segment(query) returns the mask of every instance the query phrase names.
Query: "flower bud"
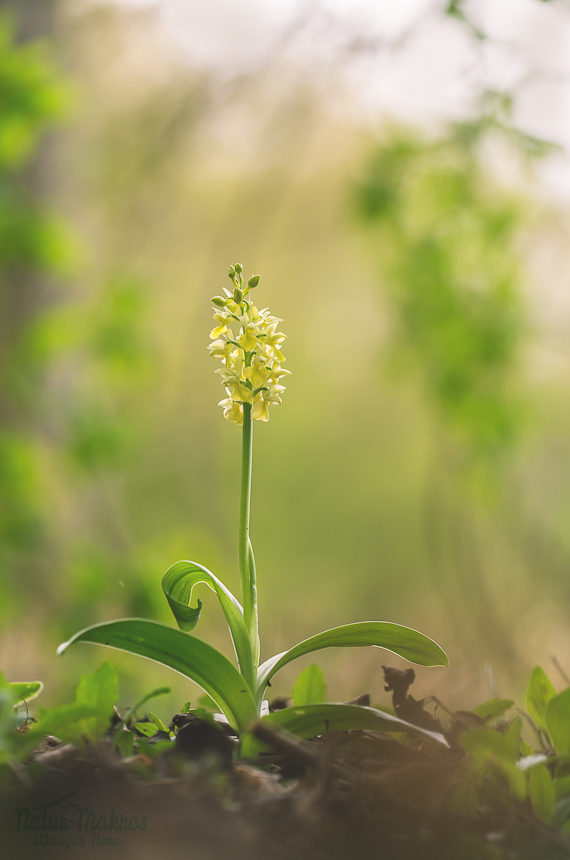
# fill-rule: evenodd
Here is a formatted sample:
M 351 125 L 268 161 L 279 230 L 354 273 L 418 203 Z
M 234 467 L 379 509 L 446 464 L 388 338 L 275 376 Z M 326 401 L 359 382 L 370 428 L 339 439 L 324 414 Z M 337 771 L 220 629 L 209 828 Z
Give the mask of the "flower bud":
M 211 300 L 216 306 L 221 308 L 226 306 L 226 301 L 223 297 L 216 296 L 211 299 Z
M 260 275 L 255 275 L 251 277 L 250 277 L 248 281 L 248 287 L 251 289 L 255 288 L 258 284 L 260 279 Z
M 228 274 L 228 277 L 233 280 L 234 279 L 236 274 L 236 270 L 234 266 L 230 266 Z
M 237 263 L 233 268 L 234 268 L 236 273 L 241 274 L 243 271 L 243 267 L 241 264 Z
M 240 305 L 243 299 L 243 293 L 241 289 L 237 287 L 236 287 L 234 291 L 233 298 L 236 303 L 236 304 Z

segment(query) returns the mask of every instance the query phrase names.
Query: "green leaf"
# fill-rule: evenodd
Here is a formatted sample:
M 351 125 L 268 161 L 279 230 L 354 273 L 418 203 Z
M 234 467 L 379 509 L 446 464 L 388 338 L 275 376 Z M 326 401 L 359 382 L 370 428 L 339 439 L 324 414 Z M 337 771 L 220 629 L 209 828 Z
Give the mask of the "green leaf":
M 305 654 L 328 647 L 351 647 L 374 646 L 384 648 L 416 664 L 427 666 L 449 666 L 447 655 L 435 642 L 417 631 L 394 623 L 371 621 L 350 624 L 328 630 L 307 639 L 288 650 L 272 657 L 260 666 L 258 674 L 257 699 L 261 700 L 268 682 L 284 665 Z
M 570 795 L 570 776 L 563 776 L 559 778 L 557 777 L 554 781 L 554 785 L 556 793 L 557 798 L 559 799 L 566 795 Z
M 48 735 L 55 735 L 65 742 L 74 742 L 78 736 L 77 721 L 99 717 L 99 709 L 96 704 L 76 703 L 56 707 L 48 710 L 44 709 L 39 710 L 38 722 L 29 727 L 27 732 L 22 733 L 22 752 L 28 751 L 37 745 L 42 738 Z
M 127 758 L 132 756 L 134 752 L 134 740 L 135 736 L 133 732 L 128 730 L 124 729 L 119 734 L 115 743 L 122 757 Z
M 94 625 L 79 632 L 58 648 L 58 654 L 63 653 L 70 645 L 80 642 L 104 645 L 148 658 L 169 667 L 192 680 L 214 699 L 230 723 L 241 732 L 258 714 L 250 691 L 243 677 L 227 658 L 207 643 L 160 623 L 144 619 L 131 618 Z
M 528 772 L 529 795 L 533 811 L 540 818 L 547 823 L 551 822 L 556 806 L 556 791 L 547 765 L 542 763 L 530 768 Z
M 553 697 L 547 702 L 544 719 L 547 730 L 556 751 L 560 755 L 566 754 L 570 753 L 570 688 L 567 689 Z
M 8 686 L 15 694 L 19 701 L 23 700 L 27 702 L 37 697 L 42 691 L 44 687 L 43 683 L 39 681 L 32 682 L 8 682 Z
M 489 757 L 514 764 L 517 760 L 517 754 L 511 739 L 500 733 L 494 730 L 482 728 L 472 730 L 461 737 L 460 742 L 461 746 L 469 753 L 477 764 L 483 764 Z
M 445 747 L 449 746 L 443 735 L 420 728 L 385 712 L 369 707 L 351 705 L 326 703 L 328 704 L 310 704 L 283 709 L 263 717 L 259 722 L 290 732 L 298 737 L 306 739 L 336 731 L 363 729 L 386 732 L 399 732 L 410 731 L 428 738 Z M 248 732 L 242 741 L 241 752 L 242 757 L 254 758 L 268 748 Z
M 556 689 L 541 667 L 536 666 L 532 671 L 526 691 L 525 704 L 527 711 L 539 728 L 546 731 L 545 713 L 548 702 L 557 695 Z
M 252 651 L 248 633 L 244 620 L 242 607 L 239 602 L 221 581 L 207 569 L 195 562 L 183 560 L 172 565 L 165 573 L 162 580 L 162 588 L 180 629 L 188 633 L 195 627 L 199 619 L 202 604 L 199 600 L 195 609 L 189 605 L 194 587 L 201 583 L 205 584 L 216 593 L 227 622 L 240 669 L 253 692 L 255 683 Z
M 93 672 L 82 677 L 76 691 L 76 703 L 90 705 L 97 709 L 97 716 L 78 721 L 73 742 L 80 744 L 82 737 L 94 743 L 101 739 L 107 731 L 114 713 L 114 705 L 119 695 L 117 668 L 106 660 L 100 667 Z
M 508 725 L 504 734 L 504 738 L 509 746 L 511 757 L 514 762 L 518 761 L 520 753 L 522 725 L 522 719 L 520 716 L 516 716 Z
M 137 749 L 139 753 L 152 759 L 159 757 L 161 753 L 167 752 L 173 749 L 172 741 L 168 739 L 161 740 L 152 743 L 146 738 L 139 738 L 136 739 Z M 148 772 L 148 768 L 143 766 L 142 771 L 144 773 L 149 773 L 149 778 L 154 779 L 155 775 L 152 771 Z
M 136 722 L 135 725 L 136 730 L 147 737 L 152 737 L 159 731 L 159 727 L 153 722 Z
M 149 717 L 159 730 L 165 732 L 169 732 L 169 729 L 157 715 L 149 711 L 148 714 Z
M 292 697 L 293 705 L 300 706 L 308 704 L 321 703 L 326 701 L 327 687 L 323 670 L 318 664 L 311 664 L 304 669 L 299 675 L 293 688 Z
M 484 728 L 474 729 L 461 737 L 460 742 L 463 747 L 470 755 L 477 766 L 481 767 L 488 763 L 500 771 L 506 779 L 513 794 L 521 800 L 526 796 L 526 774 L 516 766 L 520 737 L 521 719 L 512 721 L 504 736 L 496 731 Z
M 570 815 L 570 796 L 562 796 L 557 802 L 550 823 L 555 827 L 561 827 L 567 820 Z
M 506 699 L 494 698 L 472 709 L 472 713 L 473 713 L 486 723 L 494 720 L 501 716 L 514 705 L 514 701 Z
M 172 688 L 166 687 L 161 687 L 155 689 L 149 693 L 144 695 L 135 705 L 127 710 L 122 718 L 115 728 L 113 739 L 113 744 L 119 744 L 119 740 L 124 729 L 128 725 L 132 715 L 137 713 L 138 710 L 150 699 L 161 695 L 170 694 Z

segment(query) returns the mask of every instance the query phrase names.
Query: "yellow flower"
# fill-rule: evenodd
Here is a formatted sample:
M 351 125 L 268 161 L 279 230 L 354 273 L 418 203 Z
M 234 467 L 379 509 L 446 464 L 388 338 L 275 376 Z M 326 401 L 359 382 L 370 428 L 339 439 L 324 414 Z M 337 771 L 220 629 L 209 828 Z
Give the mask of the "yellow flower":
M 252 364 L 244 369 L 244 375 L 252 384 L 254 389 L 258 389 L 265 385 L 271 375 L 271 371 L 267 366 L 264 356 L 257 354 L 253 356 Z
M 268 404 L 260 394 L 258 394 L 255 399 L 252 409 L 251 414 L 252 419 L 256 419 L 266 422 L 270 419 L 269 418 Z
M 227 322 L 227 315 L 221 312 L 217 311 L 214 315 L 214 320 L 219 324 L 214 327 L 210 333 L 210 338 L 215 339 L 219 337 L 222 333 L 226 331 L 228 327 Z
M 240 380 L 231 390 L 230 396 L 232 400 L 244 403 L 252 403 L 253 399 L 253 390 Z
M 219 405 L 224 407 L 224 417 L 227 419 L 232 421 L 237 424 L 242 425 L 243 423 L 243 409 L 240 404 L 227 398 L 219 402 Z
M 211 332 L 210 354 L 220 359 L 223 366 L 215 371 L 221 376 L 227 395 L 219 404 L 223 409 L 225 418 L 239 424 L 243 423 L 243 404 L 251 404 L 251 418 L 267 422 L 269 418 L 269 406 L 281 403 L 281 394 L 286 388 L 278 381 L 291 372 L 282 368 L 281 364 L 285 359 L 279 348 L 287 336 L 276 329 L 282 320 L 270 314 L 268 308 L 258 310 L 250 300 L 250 292 L 257 284 L 259 278 L 253 278 L 244 287 L 241 268 L 231 267 L 230 276 L 236 289 L 232 292 L 224 288 L 226 298 L 215 297 L 214 327 Z

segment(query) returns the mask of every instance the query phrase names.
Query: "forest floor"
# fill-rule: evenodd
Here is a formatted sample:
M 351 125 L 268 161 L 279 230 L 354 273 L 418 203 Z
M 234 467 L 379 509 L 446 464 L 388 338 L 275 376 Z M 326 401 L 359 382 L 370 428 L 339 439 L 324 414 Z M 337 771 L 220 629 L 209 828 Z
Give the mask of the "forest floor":
M 457 742 L 459 721 L 469 720 L 463 711 L 443 727 L 449 747 L 419 737 L 404 739 L 369 731 L 343 731 L 304 741 L 259 723 L 256 734 L 270 752 L 260 762 L 235 759 L 236 742 L 226 730 L 187 713 L 173 717 L 174 740 L 164 750 L 164 737 L 157 755 L 139 754 L 124 759 L 112 750 L 110 737 L 95 745 L 78 747 L 47 737 L 25 768 L 2 793 L 0 820 L 3 858 L 79 858 L 101 855 L 140 860 L 161 858 L 195 860 L 349 860 L 368 857 L 384 860 L 556 860 L 570 857 L 570 837 L 539 819 L 526 800 L 517 800 L 501 780 L 479 774 L 477 792 L 464 750 Z M 394 700 L 414 711 L 406 715 L 434 726 L 435 718 L 408 694 L 409 675 L 399 673 L 403 686 L 398 690 L 398 672 L 395 670 Z

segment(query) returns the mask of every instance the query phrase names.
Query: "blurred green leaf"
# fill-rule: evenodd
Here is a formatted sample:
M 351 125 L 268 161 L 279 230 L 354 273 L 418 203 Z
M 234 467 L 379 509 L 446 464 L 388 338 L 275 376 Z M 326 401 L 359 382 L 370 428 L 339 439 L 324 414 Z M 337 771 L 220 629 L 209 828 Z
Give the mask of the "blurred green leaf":
M 76 703 L 90 705 L 97 709 L 97 716 L 89 719 L 78 721 L 75 743 L 79 744 L 83 737 L 94 744 L 103 737 L 109 729 L 114 712 L 114 706 L 119 696 L 119 690 L 117 670 L 115 666 L 106 660 L 93 672 L 82 677 L 76 691 Z
M 558 798 L 550 823 L 555 827 L 561 827 L 567 820 L 570 816 L 570 796 L 564 796 Z
M 169 729 L 157 715 L 149 711 L 148 714 L 149 717 L 159 730 L 168 733 Z
M 33 682 L 9 682 L 8 686 L 14 693 L 18 699 L 28 702 L 40 695 L 43 689 L 43 683 L 39 681 Z
M 504 735 L 505 740 L 509 747 L 512 760 L 516 762 L 519 758 L 521 751 L 522 716 L 517 716 L 509 722 L 505 730 Z
M 525 706 L 527 711 L 540 729 L 547 730 L 545 716 L 548 702 L 558 694 L 554 686 L 540 666 L 536 666 L 532 671 L 527 687 L 525 697 Z
M 524 211 L 516 197 L 498 188 L 486 167 L 478 149 L 487 132 L 496 127 L 511 131 L 497 119 L 497 98 L 479 121 L 478 134 L 457 126 L 436 141 L 397 131 L 374 150 L 356 190 L 362 219 L 373 226 L 379 270 L 392 307 L 394 323 L 393 354 L 411 362 L 443 420 L 466 440 L 473 455 L 480 456 L 503 450 L 513 443 L 522 419 L 521 407 L 513 395 L 510 383 L 523 330 L 524 313 L 521 300 L 520 269 L 515 242 Z M 447 14 L 459 15 L 459 5 Z
M 304 669 L 299 675 L 295 683 L 292 693 L 292 701 L 294 706 L 300 706 L 308 704 L 321 703 L 326 701 L 327 691 L 327 686 L 324 673 L 321 667 L 317 664 L 311 664 Z
M 27 755 L 46 735 L 54 735 L 67 743 L 82 743 L 81 733 L 78 725 L 92 718 L 97 723 L 100 719 L 100 705 L 80 702 L 70 704 L 47 709 L 39 709 L 37 723 L 30 726 L 26 732 L 21 735 L 20 750 L 22 756 Z
M 514 701 L 506 699 L 494 698 L 472 709 L 472 713 L 473 713 L 486 723 L 494 720 L 501 716 L 514 705 Z
M 135 737 L 134 732 L 124 729 L 119 733 L 115 742 L 120 754 L 124 758 L 128 758 L 134 754 L 134 741 Z
M 536 815 L 548 824 L 551 822 L 556 806 L 556 794 L 551 775 L 546 764 L 538 764 L 528 770 L 529 795 L 533 811 Z
M 558 799 L 566 795 L 570 795 L 570 776 L 563 776 L 554 780 L 554 784 L 556 795 Z
M 514 764 L 517 760 L 518 755 L 514 749 L 513 745 L 506 736 L 492 729 L 481 728 L 479 729 L 474 729 L 462 736 L 460 741 L 461 745 L 473 758 L 477 763 L 481 764 L 490 757 L 509 762 Z
M 544 720 L 546 728 L 556 751 L 559 755 L 570 754 L 570 687 L 549 699 L 546 705 Z
M 148 737 L 152 737 L 159 731 L 159 727 L 153 722 L 135 722 L 135 728 L 141 733 Z
M 460 743 L 469 755 L 477 768 L 488 766 L 500 772 L 506 780 L 512 793 L 521 800 L 525 798 L 527 793 L 526 774 L 516 766 L 519 754 L 521 722 L 519 717 L 507 727 L 507 732 L 503 735 L 494 730 L 482 728 L 472 730 L 461 737 Z

